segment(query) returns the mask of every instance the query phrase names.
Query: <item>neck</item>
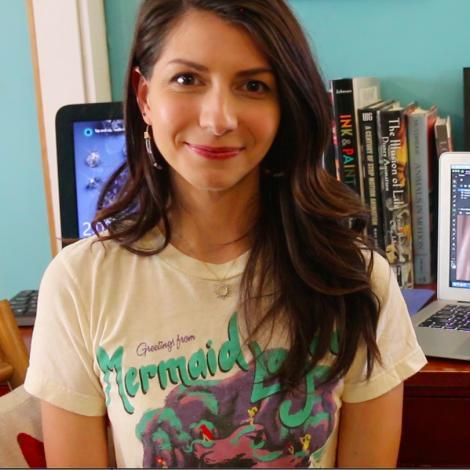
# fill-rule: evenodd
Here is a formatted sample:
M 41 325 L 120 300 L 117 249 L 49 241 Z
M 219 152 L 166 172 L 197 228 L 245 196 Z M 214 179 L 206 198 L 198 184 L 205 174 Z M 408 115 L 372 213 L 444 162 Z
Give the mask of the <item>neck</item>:
M 173 202 L 169 214 L 170 223 L 172 228 L 172 238 L 171 243 L 184 253 L 202 261 L 217 264 L 227 262 L 239 256 L 251 248 L 253 237 L 253 228 L 259 212 L 259 185 L 257 175 L 240 182 L 237 187 L 221 191 L 199 190 L 185 182 L 178 181 L 182 178 L 177 175 L 173 179 Z

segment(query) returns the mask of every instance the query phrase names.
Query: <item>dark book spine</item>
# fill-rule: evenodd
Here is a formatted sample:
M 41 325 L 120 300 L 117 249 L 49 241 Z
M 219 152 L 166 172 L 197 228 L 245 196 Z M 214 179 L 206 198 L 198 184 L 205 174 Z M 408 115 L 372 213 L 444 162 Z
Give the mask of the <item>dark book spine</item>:
M 325 170 L 332 176 L 337 179 L 336 168 L 336 155 L 334 142 L 331 136 L 330 139 L 323 155 L 323 162 Z
M 413 287 L 412 233 L 408 173 L 408 160 L 406 114 L 403 110 L 387 110 L 379 113 L 379 127 L 378 131 L 383 209 L 385 250 L 387 258 L 395 273 L 400 287 Z
M 435 145 L 434 127 L 437 120 L 437 107 L 436 112 L 428 117 L 428 123 L 427 136 L 428 140 L 429 184 L 430 206 L 430 220 L 431 242 L 431 264 L 432 282 L 434 283 L 437 278 L 437 260 L 438 238 L 438 165 L 438 157 Z
M 359 130 L 361 146 L 361 152 L 363 159 L 364 189 L 365 200 L 370 210 L 371 219 L 368 228 L 368 233 L 374 241 L 376 248 L 384 250 L 383 220 L 382 209 L 382 202 L 379 163 L 377 128 L 377 111 L 374 109 L 363 109 L 358 112 L 359 118 Z
M 330 88 L 329 95 L 330 103 L 332 112 L 331 115 L 331 127 L 330 125 L 331 132 L 330 137 L 327 148 L 325 150 L 323 156 L 323 161 L 324 167 L 327 171 L 331 175 L 339 180 L 338 156 L 337 141 L 335 125 L 334 111 L 332 93 Z
M 447 126 L 444 124 L 437 124 L 435 127 L 435 145 L 438 158 L 442 153 L 450 151 L 449 140 L 447 133 Z
M 470 151 L 470 67 L 463 68 L 464 99 L 464 146 L 465 146 L 464 150 Z
M 331 81 L 331 90 L 333 102 L 335 133 L 337 142 L 336 157 L 338 169 L 338 175 L 340 180 L 360 195 L 360 175 L 359 162 L 357 152 L 357 143 L 354 102 L 353 89 L 353 84 L 351 79 L 339 79 Z
M 408 119 L 408 133 L 409 169 L 412 206 L 413 236 L 413 259 L 415 284 L 426 285 L 434 282 L 434 235 L 433 214 L 437 212 L 433 204 L 433 194 L 434 189 L 433 178 L 437 173 L 434 168 L 435 156 L 434 147 L 432 139 L 434 124 L 436 117 L 436 108 L 432 107 L 429 111 L 421 111 L 410 115 Z

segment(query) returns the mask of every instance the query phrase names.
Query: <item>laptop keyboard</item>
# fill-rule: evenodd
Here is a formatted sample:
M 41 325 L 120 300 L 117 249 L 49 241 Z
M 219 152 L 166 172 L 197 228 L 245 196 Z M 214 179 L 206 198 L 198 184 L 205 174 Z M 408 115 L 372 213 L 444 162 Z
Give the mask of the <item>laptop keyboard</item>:
M 446 329 L 466 331 L 470 331 L 470 305 L 447 305 L 438 311 L 417 326 L 426 327 Z
M 30 326 L 34 325 L 34 321 L 36 314 L 38 294 L 38 290 L 23 290 L 14 296 L 9 302 L 16 319 L 19 326 Z

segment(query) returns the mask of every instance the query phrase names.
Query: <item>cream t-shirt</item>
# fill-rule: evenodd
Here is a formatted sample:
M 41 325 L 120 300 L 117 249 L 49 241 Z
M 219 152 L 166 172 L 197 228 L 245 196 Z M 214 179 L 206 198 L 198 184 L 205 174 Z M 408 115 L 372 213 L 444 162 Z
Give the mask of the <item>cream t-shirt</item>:
M 238 285 L 248 257 L 247 252 L 232 263 L 206 266 L 169 245 L 161 254 L 148 257 L 135 256 L 113 242 L 97 243 L 92 238 L 80 241 L 62 250 L 46 270 L 41 285 L 29 367 L 25 387 L 28 392 L 61 408 L 87 416 L 108 415 L 113 435 L 117 467 L 198 467 L 202 466 L 331 467 L 335 465 L 339 415 L 342 402 L 362 402 L 382 395 L 419 370 L 426 361 L 417 341 L 398 285 L 386 261 L 375 254 L 373 285 L 383 304 L 376 336 L 384 364 L 376 364 L 370 381 L 365 379 L 365 349 L 361 346 L 350 370 L 342 380 L 325 385 L 318 384 L 330 366 L 328 357 L 307 375 L 301 387 L 301 393 L 281 394 L 277 382 L 269 376 L 282 364 L 286 351 L 281 341 L 265 349 L 255 341 L 249 349 L 243 346 L 241 322 L 237 314 Z M 211 271 L 221 278 L 226 275 L 231 292 L 225 299 L 214 294 L 218 284 Z M 284 338 L 283 329 L 279 324 L 274 337 Z

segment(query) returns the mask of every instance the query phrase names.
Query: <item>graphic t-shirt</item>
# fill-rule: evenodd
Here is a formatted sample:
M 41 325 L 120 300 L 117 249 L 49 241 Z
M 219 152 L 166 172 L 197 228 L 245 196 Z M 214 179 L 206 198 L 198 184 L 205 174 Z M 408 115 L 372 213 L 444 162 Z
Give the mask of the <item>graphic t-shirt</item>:
M 279 322 L 270 341 L 262 337 L 246 346 L 242 318 L 237 310 L 238 288 L 248 253 L 229 263 L 209 266 L 182 253 L 170 244 L 160 255 L 143 257 L 130 253 L 113 242 L 95 243 L 93 238 L 80 241 L 62 250 L 49 266 L 42 280 L 30 362 L 24 388 L 32 394 L 61 408 L 87 416 L 109 415 L 118 467 L 178 467 L 231 466 L 300 467 L 313 466 L 330 467 L 335 465 L 339 415 L 342 402 L 362 402 L 382 395 L 419 370 L 426 362 L 415 336 L 406 307 L 395 279 L 386 261 L 375 254 L 373 286 L 381 301 L 382 308 L 377 333 L 377 341 L 382 357 L 382 366 L 376 362 L 371 379 L 366 380 L 366 351 L 362 344 L 347 375 L 334 383 L 322 384 L 322 379 L 329 369 L 332 357 L 327 357 L 307 375 L 295 393 L 283 393 L 273 376 L 286 356 L 286 332 Z M 220 296 L 220 282 L 214 278 L 214 272 L 219 279 L 226 277 L 229 296 Z M 333 334 L 330 349 L 334 355 L 336 340 Z

